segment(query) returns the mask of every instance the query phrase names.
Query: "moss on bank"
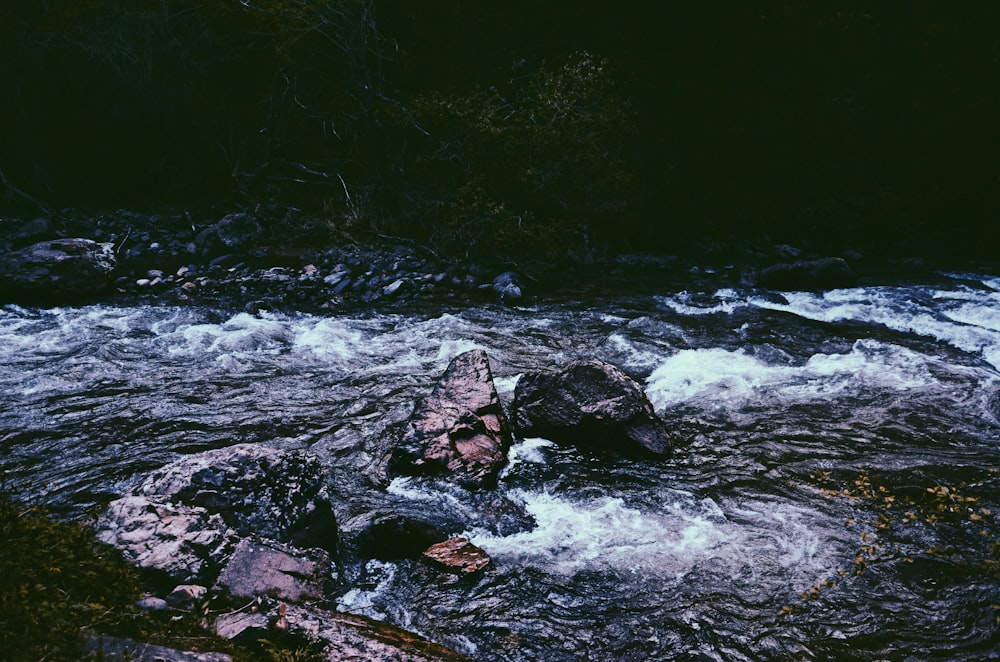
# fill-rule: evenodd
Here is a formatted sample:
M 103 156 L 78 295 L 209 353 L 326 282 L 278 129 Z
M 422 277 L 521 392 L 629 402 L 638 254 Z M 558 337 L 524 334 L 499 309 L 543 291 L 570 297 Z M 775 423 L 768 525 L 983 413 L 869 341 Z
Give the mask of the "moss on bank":
M 125 562 L 118 551 L 96 540 L 92 531 L 84 523 L 57 521 L 42 508 L 24 503 L 0 487 L 0 650 L 9 662 L 47 660 L 51 661 L 87 659 L 83 646 L 86 634 L 100 634 L 131 638 L 185 650 L 200 649 L 230 652 L 237 659 L 254 659 L 231 649 L 232 645 L 211 635 L 200 627 L 194 614 L 178 620 L 164 619 L 138 609 L 136 602 L 142 594 L 142 585 L 136 569 Z

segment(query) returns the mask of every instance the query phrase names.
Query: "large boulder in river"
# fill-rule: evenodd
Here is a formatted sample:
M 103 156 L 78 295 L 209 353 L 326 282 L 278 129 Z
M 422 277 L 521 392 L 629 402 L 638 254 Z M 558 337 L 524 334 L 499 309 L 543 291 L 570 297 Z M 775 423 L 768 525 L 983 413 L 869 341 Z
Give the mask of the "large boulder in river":
M 53 304 L 72 303 L 80 299 L 100 293 L 109 286 L 116 261 L 113 243 L 97 243 L 91 239 L 73 238 L 43 241 L 0 256 L 0 303 L 7 302 L 34 304 Z
M 303 547 L 317 547 L 335 553 L 338 529 L 324 483 L 324 473 L 316 459 L 300 453 L 247 444 L 214 450 L 184 458 L 151 473 L 132 493 L 112 502 L 97 522 L 97 537 L 123 550 L 126 557 L 144 569 L 178 583 L 211 583 L 241 538 L 257 535 Z
M 789 291 L 813 291 L 852 287 L 856 285 L 856 278 L 848 263 L 840 257 L 827 257 L 818 259 L 776 264 L 762 269 L 757 275 L 755 281 L 759 287 Z
M 658 416 L 639 384 L 618 368 L 605 362 L 596 359 L 577 362 L 558 373 L 533 373 L 524 375 L 517 383 L 511 417 L 520 436 L 541 437 L 560 443 L 625 452 L 665 454 L 671 445 L 666 426 Z
M 325 483 L 325 472 L 316 458 L 299 452 L 287 451 L 251 444 L 239 444 L 186 457 L 151 473 L 139 487 L 136 493 L 147 496 L 165 496 L 176 502 L 205 508 L 220 515 L 224 521 L 241 535 L 258 535 L 304 547 L 316 547 L 336 552 L 337 527 Z
M 121 550 L 126 559 L 148 574 L 153 582 L 168 586 L 180 584 L 210 583 L 218 572 L 238 541 L 237 534 L 218 516 L 201 507 L 172 503 L 169 499 L 128 495 L 112 502 L 99 518 L 96 526 L 98 539 Z
M 402 438 L 390 453 L 389 472 L 410 475 L 444 475 L 469 488 L 487 487 L 495 484 L 498 473 L 506 463 L 508 450 L 512 441 L 511 431 L 496 390 L 487 354 L 482 350 L 472 350 L 454 358 L 429 397 L 418 404 Z

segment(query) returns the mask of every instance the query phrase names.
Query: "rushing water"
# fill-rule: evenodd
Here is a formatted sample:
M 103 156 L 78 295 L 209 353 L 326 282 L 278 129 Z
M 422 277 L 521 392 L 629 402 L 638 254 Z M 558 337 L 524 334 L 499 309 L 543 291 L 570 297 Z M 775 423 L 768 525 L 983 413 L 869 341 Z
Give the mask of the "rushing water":
M 1000 531 L 994 515 L 1000 508 L 1000 277 L 953 274 L 931 284 L 772 295 L 733 288 L 673 291 L 517 308 L 486 307 L 380 312 L 353 315 L 249 314 L 198 308 L 95 306 L 51 310 L 0 307 L 0 466 L 6 479 L 67 516 L 82 516 L 127 489 L 143 473 L 185 454 L 246 441 L 308 450 L 327 462 L 341 522 L 386 504 L 443 521 L 491 553 L 494 564 L 476 577 L 456 581 L 413 562 L 345 558 L 343 586 L 332 599 L 339 608 L 392 621 L 483 660 L 723 660 L 800 659 L 975 660 L 1000 658 Z M 625 459 L 561 447 L 543 439 L 518 439 L 496 492 L 485 496 L 430 479 L 381 479 L 384 455 L 414 406 L 456 354 L 478 346 L 488 351 L 502 398 L 509 402 L 520 373 L 556 369 L 577 358 L 599 356 L 644 382 L 648 396 L 676 435 L 678 448 L 667 460 Z M 514 513 L 515 524 L 497 524 L 497 507 Z

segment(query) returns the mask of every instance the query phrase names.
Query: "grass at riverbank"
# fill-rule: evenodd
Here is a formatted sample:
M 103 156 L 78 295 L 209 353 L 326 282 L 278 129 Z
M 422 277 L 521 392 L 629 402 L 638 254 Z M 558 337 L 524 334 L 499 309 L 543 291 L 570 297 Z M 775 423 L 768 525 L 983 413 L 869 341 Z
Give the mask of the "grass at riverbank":
M 135 604 L 142 593 L 141 581 L 135 568 L 126 563 L 117 550 L 100 543 L 85 524 L 54 520 L 44 509 L 25 504 L 0 487 L 0 650 L 8 661 L 65 660 L 87 659 L 83 647 L 85 634 L 102 634 L 133 638 L 186 649 L 209 646 L 211 650 L 233 652 L 229 643 L 210 636 L 191 616 L 174 622 L 142 611 Z

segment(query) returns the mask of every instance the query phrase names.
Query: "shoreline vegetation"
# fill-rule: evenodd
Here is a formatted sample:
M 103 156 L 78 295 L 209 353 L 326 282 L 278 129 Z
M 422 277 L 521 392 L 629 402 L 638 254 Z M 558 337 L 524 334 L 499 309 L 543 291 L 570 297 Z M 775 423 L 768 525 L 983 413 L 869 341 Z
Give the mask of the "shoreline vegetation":
M 390 0 L 228 0 L 208 5 L 191 0 L 89 0 L 85 2 L 13 2 L 0 9 L 0 54 L 11 66 L 0 68 L 0 218 L 59 217 L 61 209 L 133 209 L 149 214 L 188 209 L 196 223 L 241 211 L 267 219 L 274 231 L 322 248 L 348 241 L 396 237 L 454 256 L 490 254 L 500 261 L 611 254 L 702 252 L 786 244 L 831 255 L 850 249 L 866 256 L 991 257 L 998 237 L 1000 193 L 992 155 L 1000 151 L 993 120 L 1000 112 L 996 25 L 1000 10 L 992 3 L 952 6 L 920 1 L 901 9 L 864 1 L 845 8 L 793 2 L 762 10 L 733 3 L 688 6 L 636 1 L 578 3 L 569 15 L 561 3 L 518 0 L 497 8 L 446 0 L 416 5 Z M 302 219 L 323 219 L 321 227 L 302 227 Z
M 165 618 L 136 606 L 144 593 L 138 571 L 124 560 L 120 551 L 97 541 L 94 532 L 86 522 L 66 521 L 53 517 L 47 510 L 24 501 L 4 487 L 0 492 L 0 624 L 0 647 L 10 661 L 105 659 L 96 654 L 88 657 L 85 647 L 89 636 L 114 635 L 168 646 L 234 652 L 232 644 L 213 635 L 199 624 L 196 614 L 188 614 L 178 619 Z M 247 656 L 236 660 L 269 659 Z

